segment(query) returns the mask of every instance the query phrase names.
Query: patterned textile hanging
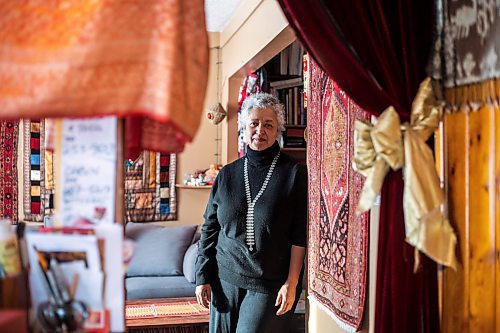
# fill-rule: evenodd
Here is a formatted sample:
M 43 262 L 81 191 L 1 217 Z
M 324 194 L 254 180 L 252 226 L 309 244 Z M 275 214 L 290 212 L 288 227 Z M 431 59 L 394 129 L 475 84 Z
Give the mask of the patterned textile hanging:
M 493 1 L 461 0 L 438 0 L 436 4 L 436 13 L 435 28 L 437 36 L 434 43 L 434 50 L 428 71 L 433 78 L 441 80 L 444 87 L 449 88 L 477 83 L 496 78 L 500 78 L 500 45 L 499 41 L 500 23 L 500 9 L 499 4 Z
M 134 161 L 129 161 L 125 168 L 125 208 L 126 214 L 125 218 L 126 222 L 147 222 L 177 220 L 176 207 L 176 193 L 175 189 L 176 169 L 176 154 L 163 154 L 145 151 Z
M 356 215 L 355 211 L 364 182 L 363 177 L 351 168 L 354 143 L 354 120 L 369 120 L 369 115 L 353 102 L 318 66 L 314 61 L 310 61 L 309 69 L 308 132 L 307 152 L 309 175 L 309 194 L 308 289 L 311 301 L 326 311 L 341 327 L 350 332 L 360 329 L 365 305 L 367 277 L 369 217 L 367 213 Z
M 147 149 L 168 152 L 180 152 L 196 133 L 200 122 L 208 76 L 208 45 L 203 2 L 195 0 L 134 0 L 128 1 L 114 0 L 92 1 L 71 0 L 67 1 L 20 1 L 0 0 L 0 75 L 2 83 L 0 90 L 0 118 L 83 117 L 106 115 L 116 115 L 125 117 L 130 125 L 126 136 L 127 147 L 132 150 Z
M 1 120 L 0 123 L 0 219 L 9 219 L 12 224 L 17 224 L 18 218 L 18 195 L 17 191 L 18 185 L 17 157 L 18 149 L 18 129 L 19 125 L 17 121 L 11 121 Z
M 24 220 L 32 222 L 42 222 L 46 216 L 51 216 L 55 213 L 54 200 L 55 189 L 53 153 L 46 149 L 45 142 L 47 132 L 45 127 L 46 123 L 45 119 L 35 120 L 23 119 L 23 136 L 24 140 L 23 159 L 23 206 Z

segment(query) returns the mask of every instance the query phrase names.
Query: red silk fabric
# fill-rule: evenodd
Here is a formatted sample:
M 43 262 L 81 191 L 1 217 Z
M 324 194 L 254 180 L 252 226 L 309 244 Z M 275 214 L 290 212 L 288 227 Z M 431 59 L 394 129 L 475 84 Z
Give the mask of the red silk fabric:
M 200 122 L 208 76 L 208 38 L 205 26 L 204 6 L 202 1 L 192 0 L 160 0 L 144 1 L 140 0 L 124 1 L 119 0 L 87 1 L 75 0 L 63 1 L 20 1 L 0 0 L 0 86 L 0 118 L 89 117 L 115 115 L 125 117 L 127 123 L 133 122 L 126 134 L 127 148 L 137 151 L 147 149 L 166 152 L 179 152 L 195 135 Z

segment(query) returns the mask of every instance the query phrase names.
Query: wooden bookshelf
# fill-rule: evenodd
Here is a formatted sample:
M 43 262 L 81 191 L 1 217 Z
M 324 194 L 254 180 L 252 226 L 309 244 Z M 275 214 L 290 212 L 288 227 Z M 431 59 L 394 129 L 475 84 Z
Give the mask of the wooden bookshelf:
M 280 150 L 284 153 L 285 153 L 291 157 L 292 159 L 301 164 L 306 164 L 306 148 L 283 148 Z
M 285 108 L 285 130 L 283 133 L 283 146 L 282 151 L 301 163 L 306 163 L 306 142 L 304 136 L 307 120 L 307 110 L 304 105 L 304 95 L 303 56 L 304 50 L 297 40 L 279 53 L 263 66 L 267 75 L 267 83 L 263 88 L 268 92 L 278 98 Z
M 306 122 L 306 109 L 304 108 L 303 97 L 304 90 L 303 85 L 303 79 L 301 78 L 269 82 L 269 93 L 278 98 L 285 107 L 285 119 L 286 125 L 299 126 L 305 126 Z
M 280 149 L 284 152 L 289 152 L 287 153 L 293 152 L 291 153 L 296 152 L 305 152 L 306 150 L 306 148 L 285 148 L 287 147 Z

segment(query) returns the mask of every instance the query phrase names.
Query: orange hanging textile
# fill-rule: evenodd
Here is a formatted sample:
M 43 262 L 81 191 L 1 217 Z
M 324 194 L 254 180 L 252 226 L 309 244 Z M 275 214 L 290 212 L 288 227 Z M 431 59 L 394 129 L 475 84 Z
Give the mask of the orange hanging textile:
M 125 117 L 127 126 L 126 139 L 129 148 L 144 149 L 167 152 L 181 152 L 185 144 L 194 137 L 200 122 L 208 76 L 208 39 L 206 30 L 203 1 L 193 0 L 86 0 L 45 1 L 25 0 L 16 1 L 0 0 L 0 90 L 0 118 L 83 117 L 114 115 Z

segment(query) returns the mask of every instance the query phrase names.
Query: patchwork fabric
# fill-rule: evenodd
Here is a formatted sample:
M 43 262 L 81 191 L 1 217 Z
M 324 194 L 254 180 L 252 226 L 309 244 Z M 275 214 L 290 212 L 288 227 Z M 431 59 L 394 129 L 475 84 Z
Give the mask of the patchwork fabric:
M 365 302 L 368 255 L 368 213 L 356 217 L 355 210 L 363 184 L 363 178 L 351 168 L 351 158 L 353 153 L 354 127 L 354 120 L 369 120 L 369 115 L 358 107 L 312 60 L 310 66 L 310 91 L 308 109 L 308 158 L 310 195 L 309 231 L 308 281 L 310 298 L 336 320 L 341 327 L 349 331 L 357 331 L 361 326 Z
M 176 164 L 176 154 L 163 154 L 146 151 L 144 151 L 137 160 L 125 169 L 126 222 L 147 222 L 171 220 L 176 220 L 176 194 L 175 190 Z
M 24 220 L 34 222 L 42 222 L 45 216 L 49 216 L 54 214 L 54 192 L 55 188 L 54 179 L 54 174 L 53 153 L 45 149 L 45 120 L 32 120 L 24 119 L 23 124 L 24 150 L 23 154 L 23 166 L 24 182 L 23 186 L 24 192 L 23 198 Z
M 1 120 L 0 123 L 0 219 L 9 219 L 13 225 L 18 223 L 18 195 L 17 190 L 18 184 L 17 161 L 18 146 L 17 148 L 19 126 L 18 121 L 9 121 Z

